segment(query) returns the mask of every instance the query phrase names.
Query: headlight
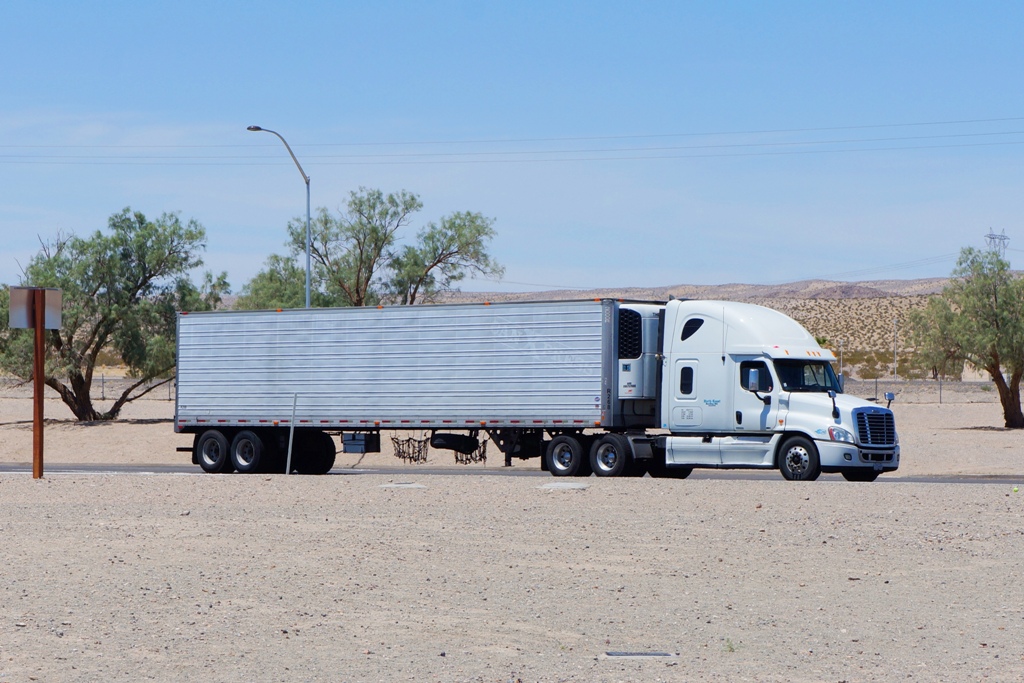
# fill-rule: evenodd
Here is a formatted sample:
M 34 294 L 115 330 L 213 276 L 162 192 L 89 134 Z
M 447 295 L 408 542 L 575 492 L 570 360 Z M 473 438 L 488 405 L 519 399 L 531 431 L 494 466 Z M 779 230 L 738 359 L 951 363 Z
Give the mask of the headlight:
M 847 430 L 842 428 L 833 426 L 829 428 L 828 432 L 831 440 L 850 443 L 856 443 L 853 434 Z

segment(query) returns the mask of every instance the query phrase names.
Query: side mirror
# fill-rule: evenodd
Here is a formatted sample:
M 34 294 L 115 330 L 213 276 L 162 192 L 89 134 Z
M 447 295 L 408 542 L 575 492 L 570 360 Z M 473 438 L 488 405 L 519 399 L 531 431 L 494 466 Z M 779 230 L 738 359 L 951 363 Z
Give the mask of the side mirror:
M 759 369 L 752 368 L 748 370 L 748 379 L 746 389 L 752 392 L 758 392 L 760 384 L 759 379 Z
M 828 397 L 831 399 L 833 407 L 832 411 L 832 415 L 834 419 L 839 419 L 840 413 L 837 407 L 836 402 L 836 398 L 837 394 L 836 391 L 830 389 L 827 393 Z
M 845 393 L 845 376 L 842 374 L 837 375 L 839 390 L 841 393 Z
M 884 397 L 887 401 L 887 408 L 890 407 L 895 398 L 895 394 L 892 392 L 885 392 Z

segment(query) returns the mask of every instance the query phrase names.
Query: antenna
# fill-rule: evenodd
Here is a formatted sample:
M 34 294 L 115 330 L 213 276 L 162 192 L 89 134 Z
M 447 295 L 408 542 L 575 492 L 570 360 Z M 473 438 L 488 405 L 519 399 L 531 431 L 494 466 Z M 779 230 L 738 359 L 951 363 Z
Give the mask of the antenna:
M 1005 229 L 999 234 L 995 234 L 993 230 L 990 227 L 990 232 L 985 236 L 986 240 L 986 244 L 990 250 L 997 251 L 1000 257 L 1003 257 L 1007 248 L 1007 244 L 1010 238 L 1005 233 Z

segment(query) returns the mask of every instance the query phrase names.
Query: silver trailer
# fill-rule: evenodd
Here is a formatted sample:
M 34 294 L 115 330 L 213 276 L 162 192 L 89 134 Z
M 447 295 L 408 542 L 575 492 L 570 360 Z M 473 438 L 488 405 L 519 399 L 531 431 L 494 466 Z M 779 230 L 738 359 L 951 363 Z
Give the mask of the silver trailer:
M 208 472 L 283 470 L 285 452 L 294 453 L 291 470 L 326 473 L 334 464 L 335 446 L 330 434 L 341 434 L 348 449 L 378 451 L 381 430 L 420 430 L 431 432 L 431 446 L 467 453 L 476 449 L 482 432 L 491 438 L 509 460 L 545 455 L 556 439 L 555 450 L 588 449 L 591 439 L 582 430 L 639 432 L 656 424 L 658 322 L 661 305 L 607 300 L 592 301 L 185 313 L 178 315 L 175 431 L 196 434 L 192 458 Z M 560 462 L 579 463 L 580 453 L 568 452 L 549 460 L 557 470 Z M 642 456 L 651 454 L 640 444 Z

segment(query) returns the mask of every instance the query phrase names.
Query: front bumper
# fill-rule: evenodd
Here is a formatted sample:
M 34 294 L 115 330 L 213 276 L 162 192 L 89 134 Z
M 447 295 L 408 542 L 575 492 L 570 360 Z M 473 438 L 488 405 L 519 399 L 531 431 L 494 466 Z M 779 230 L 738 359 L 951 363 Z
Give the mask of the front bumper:
M 823 471 L 830 472 L 863 468 L 886 472 L 894 471 L 899 468 L 900 452 L 899 445 L 886 448 L 876 448 L 866 449 L 853 444 L 842 442 L 816 440 L 815 444 L 818 449 L 820 464 Z

